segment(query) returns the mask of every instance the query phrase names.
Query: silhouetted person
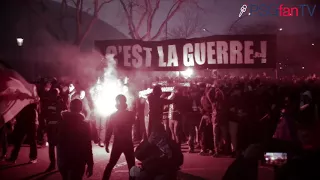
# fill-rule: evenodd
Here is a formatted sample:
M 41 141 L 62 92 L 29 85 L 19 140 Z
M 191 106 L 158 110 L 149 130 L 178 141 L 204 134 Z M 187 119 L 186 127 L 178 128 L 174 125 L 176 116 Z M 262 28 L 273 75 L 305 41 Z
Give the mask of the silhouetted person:
M 164 105 L 168 105 L 168 104 L 172 103 L 172 101 L 161 97 L 162 93 L 161 86 L 158 85 L 153 88 L 153 93 L 148 96 L 149 108 L 149 117 L 148 136 L 148 138 L 153 131 L 157 131 L 160 129 L 164 129 L 164 127 L 162 123 L 163 117 L 163 113 Z
M 48 115 L 46 120 L 47 128 L 47 133 L 49 148 L 49 154 L 50 164 L 47 170 L 47 171 L 51 171 L 55 169 L 56 167 L 56 163 L 55 148 L 57 144 L 58 132 L 58 123 L 61 119 L 62 103 L 63 105 L 62 101 L 59 96 L 59 90 L 54 88 L 51 92 L 51 96 L 48 103 L 48 107 L 47 111 Z
M 37 136 L 38 144 L 40 145 L 44 145 L 46 144 L 44 138 L 45 131 L 46 127 L 46 122 L 45 122 L 47 118 L 49 113 L 47 112 L 48 108 L 49 99 L 52 88 L 52 86 L 51 82 L 47 82 L 44 84 L 44 88 L 39 88 L 40 104 L 39 122 L 39 126 L 37 130 Z
M 58 167 L 63 179 L 64 180 L 81 180 L 85 172 L 86 165 L 87 165 L 87 169 L 86 173 L 87 177 L 92 176 L 94 163 L 93 160 L 92 148 L 90 134 L 90 127 L 88 123 L 83 120 L 85 120 L 84 115 L 80 113 L 82 110 L 82 103 L 80 99 L 76 99 L 70 102 L 70 111 L 66 111 L 62 112 L 62 119 L 58 127 L 58 136 L 57 151 Z
M 37 150 L 36 137 L 37 133 L 38 119 L 37 105 L 38 104 L 35 103 L 28 105 L 19 112 L 19 113 L 16 117 L 16 125 L 15 125 L 13 134 L 14 138 L 14 147 L 12 151 L 11 155 L 8 161 L 15 163 L 25 136 L 27 135 L 28 138 L 30 142 L 30 152 L 29 156 L 30 160 L 30 163 L 36 163 L 37 161 Z
M 12 129 L 12 125 L 10 120 L 9 122 L 5 123 L 0 129 L 0 137 L 1 147 L 2 151 L 1 152 L 0 161 L 5 160 L 6 156 L 7 156 L 8 140 L 8 134 Z
M 130 170 L 130 174 L 135 177 L 135 180 L 177 180 L 177 172 L 180 168 L 183 163 L 183 155 L 181 151 L 180 145 L 173 141 L 168 137 L 166 133 L 155 133 L 153 132 L 149 139 L 144 141 L 140 143 L 136 149 L 135 153 L 135 157 L 142 163 L 134 167 Z M 171 154 L 163 154 L 163 150 L 168 147 L 170 148 Z M 161 142 L 161 146 L 158 146 L 159 142 Z
M 112 170 L 116 164 L 120 157 L 122 153 L 124 153 L 128 166 L 129 170 L 135 165 L 134 148 L 132 140 L 132 127 L 135 120 L 135 116 L 133 112 L 127 110 L 126 96 L 122 95 L 118 95 L 116 98 L 116 108 L 118 109 L 115 113 L 111 115 L 107 123 L 105 140 L 106 148 L 106 152 L 109 153 L 109 147 L 108 149 L 110 139 L 113 134 L 114 136 L 114 140 L 111 153 L 109 162 L 105 169 L 104 173 L 103 180 L 109 180 Z

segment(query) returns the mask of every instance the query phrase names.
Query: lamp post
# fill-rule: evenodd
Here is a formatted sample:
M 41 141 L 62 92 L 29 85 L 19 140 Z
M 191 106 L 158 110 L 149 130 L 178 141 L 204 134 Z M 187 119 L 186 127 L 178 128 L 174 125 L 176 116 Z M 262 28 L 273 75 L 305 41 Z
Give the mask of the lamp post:
M 21 47 L 23 45 L 24 39 L 19 37 L 19 38 L 16 39 L 18 46 Z
M 18 61 L 21 62 L 22 60 L 21 61 L 22 57 L 22 48 L 24 40 L 23 38 L 19 37 L 15 39 L 17 40 L 16 41 L 18 46 Z
M 168 13 L 166 17 L 166 25 L 165 29 L 166 33 L 165 31 L 166 37 L 166 41 L 168 38 L 168 18 L 171 12 L 175 6 L 179 3 L 180 3 L 180 1 L 176 1 L 171 8 Z

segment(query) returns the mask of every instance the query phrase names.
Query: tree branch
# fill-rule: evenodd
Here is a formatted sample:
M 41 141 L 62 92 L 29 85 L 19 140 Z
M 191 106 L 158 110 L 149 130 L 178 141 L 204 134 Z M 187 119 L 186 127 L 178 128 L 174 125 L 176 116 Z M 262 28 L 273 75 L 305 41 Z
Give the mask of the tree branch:
M 103 6 L 106 5 L 106 4 L 111 2 L 113 0 L 108 0 L 103 2 L 100 4 L 99 5 L 99 0 L 94 0 L 94 9 L 93 16 L 88 25 L 85 29 L 81 36 L 79 38 L 78 36 L 77 42 L 76 40 L 78 46 L 82 46 L 81 45 L 83 41 L 87 36 L 93 26 L 93 25 L 96 21 L 98 19 L 98 15 Z
M 83 17 L 83 1 L 85 0 L 79 0 L 80 2 L 80 9 L 79 20 L 82 25 L 83 20 L 82 15 Z
M 99 13 L 101 9 L 104 5 L 109 3 L 113 1 L 114 0 L 106 0 L 100 4 L 97 10 Z
M 80 1 L 82 0 L 77 0 L 76 3 L 76 36 L 75 43 L 76 45 L 79 37 L 80 37 L 81 23 L 80 19 L 80 15 L 82 12 L 80 10 Z
M 175 14 L 180 8 L 184 1 L 183 0 L 179 0 L 178 5 L 177 3 L 176 9 L 175 7 L 172 11 L 166 18 L 162 23 L 160 26 L 159 30 L 157 32 L 150 40 L 154 40 L 158 38 L 161 35 L 162 31 L 166 24 Z
M 144 0 L 145 6 L 145 10 L 143 14 L 142 14 L 140 19 L 136 28 L 136 31 L 139 31 L 143 22 L 143 21 L 148 13 L 149 12 L 148 5 L 148 0 Z
M 129 33 L 133 40 L 134 39 L 140 39 L 140 38 L 139 34 L 135 31 L 135 26 L 134 26 L 132 17 L 129 12 L 127 8 L 125 2 L 124 4 L 123 0 L 120 0 L 121 6 L 122 4 L 123 9 L 125 12 L 128 22 L 128 26 L 130 33 Z
M 152 11 L 151 2 L 150 5 L 152 12 L 150 12 L 148 17 L 147 24 L 147 32 L 146 36 L 149 40 L 151 37 L 152 24 L 155 14 L 159 8 L 160 4 L 160 0 L 157 0 L 156 3 L 156 5 L 154 9 Z
M 177 25 L 172 29 L 170 29 L 170 38 L 190 38 L 200 32 L 202 32 L 202 30 L 204 27 L 199 18 L 199 13 L 194 11 L 194 9 L 192 8 L 188 8 L 184 10 L 182 15 L 183 17 L 180 22 L 182 23 L 178 25 Z

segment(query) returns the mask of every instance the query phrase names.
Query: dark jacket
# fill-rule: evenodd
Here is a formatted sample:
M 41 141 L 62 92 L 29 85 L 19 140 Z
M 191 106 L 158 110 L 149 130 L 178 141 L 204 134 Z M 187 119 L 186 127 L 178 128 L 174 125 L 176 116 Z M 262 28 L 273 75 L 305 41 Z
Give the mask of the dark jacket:
M 16 117 L 16 122 L 21 125 L 30 127 L 30 125 L 37 125 L 39 124 L 38 119 L 38 113 L 35 104 L 31 104 L 29 105 L 28 105 L 21 110 Z
M 135 156 L 138 160 L 142 162 L 142 166 L 145 171 L 154 175 L 170 173 L 178 170 L 183 163 L 184 158 L 179 145 L 172 141 L 169 141 L 169 145 L 172 150 L 172 158 L 169 159 L 166 157 L 161 156 L 162 154 L 161 150 L 155 145 L 146 141 L 144 141 L 138 145 L 135 152 Z
M 61 113 L 62 115 L 62 119 L 59 123 L 58 130 L 58 142 L 57 146 L 58 164 L 60 166 L 83 166 L 87 165 L 89 166 L 93 166 L 93 158 L 91 141 L 90 132 L 90 127 L 88 123 L 84 121 L 84 117 L 82 114 L 65 111 Z
M 127 110 L 119 111 L 118 109 L 118 111 L 111 115 L 108 121 L 107 122 L 106 129 L 105 144 L 108 146 L 112 135 L 114 135 L 114 144 L 118 143 L 123 144 L 128 144 L 128 143 L 132 144 L 132 127 L 135 121 L 135 114 L 132 112 Z
M 61 117 L 61 113 L 63 109 L 63 104 L 62 100 L 58 97 L 57 98 L 53 98 L 48 101 L 47 103 L 46 116 L 46 120 L 47 124 L 51 124 L 48 122 L 52 121 L 55 122 L 60 121 Z

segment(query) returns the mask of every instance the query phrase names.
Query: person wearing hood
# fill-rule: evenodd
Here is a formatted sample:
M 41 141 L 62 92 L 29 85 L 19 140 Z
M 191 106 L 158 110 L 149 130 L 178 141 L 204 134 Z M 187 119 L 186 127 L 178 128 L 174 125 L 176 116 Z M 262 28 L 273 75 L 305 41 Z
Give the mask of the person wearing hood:
M 62 117 L 61 123 L 59 121 L 58 128 L 57 155 L 58 163 L 58 167 L 63 179 L 64 180 L 78 180 L 82 179 L 85 172 L 85 168 L 87 164 L 86 176 L 89 177 L 93 175 L 93 164 L 94 166 L 92 148 L 90 134 L 90 128 L 89 124 L 85 120 L 83 114 L 81 114 L 82 108 L 82 103 L 80 99 L 76 99 L 71 101 L 70 106 L 70 111 L 65 111 L 61 113 Z
M 134 148 L 132 140 L 132 128 L 134 124 L 135 120 L 135 114 L 132 112 L 127 110 L 127 100 L 125 96 L 120 94 L 116 98 L 116 105 L 117 111 L 111 115 L 108 121 L 107 121 L 105 141 L 106 152 L 109 153 L 109 146 L 110 140 L 112 135 L 114 135 L 114 139 L 110 157 L 109 162 L 106 167 L 103 176 L 103 180 L 109 180 L 113 169 L 120 157 L 122 153 L 124 153 L 128 166 L 129 170 L 135 165 Z
M 140 161 L 137 166 L 132 167 L 130 170 L 130 175 L 135 178 L 135 180 L 177 180 L 177 173 L 183 163 L 184 159 L 181 149 L 179 144 L 169 138 L 166 133 L 159 132 L 155 133 L 153 132 L 147 141 L 145 140 L 140 143 L 136 149 L 135 154 L 136 159 Z

